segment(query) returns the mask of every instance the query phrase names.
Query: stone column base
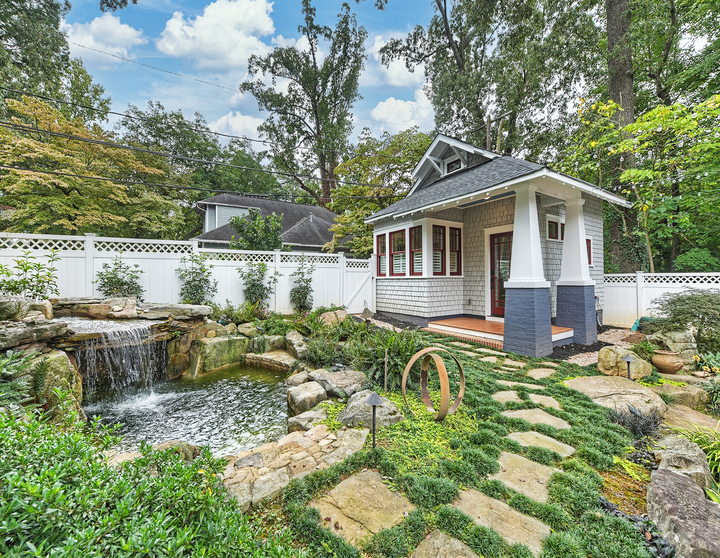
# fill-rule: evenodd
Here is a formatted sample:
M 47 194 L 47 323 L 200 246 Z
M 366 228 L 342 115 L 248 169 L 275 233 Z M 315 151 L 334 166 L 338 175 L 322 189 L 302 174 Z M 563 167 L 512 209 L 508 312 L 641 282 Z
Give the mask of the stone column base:
M 506 288 L 505 312 L 503 349 L 509 351 L 532 357 L 549 356 L 553 351 L 551 323 L 550 292 L 549 286 L 541 288 Z
M 556 326 L 567 327 L 574 329 L 573 342 L 583 345 L 593 345 L 597 340 L 595 293 L 594 285 L 573 286 L 567 285 L 557 285 Z

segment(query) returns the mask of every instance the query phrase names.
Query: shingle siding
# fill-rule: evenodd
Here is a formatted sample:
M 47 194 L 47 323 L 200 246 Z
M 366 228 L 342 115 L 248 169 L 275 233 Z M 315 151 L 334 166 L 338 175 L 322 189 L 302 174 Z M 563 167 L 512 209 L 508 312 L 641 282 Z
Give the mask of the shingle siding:
M 377 278 L 376 283 L 376 307 L 378 311 L 430 318 L 438 316 L 455 315 L 462 313 L 463 286 L 461 278 L 413 278 L 399 279 Z

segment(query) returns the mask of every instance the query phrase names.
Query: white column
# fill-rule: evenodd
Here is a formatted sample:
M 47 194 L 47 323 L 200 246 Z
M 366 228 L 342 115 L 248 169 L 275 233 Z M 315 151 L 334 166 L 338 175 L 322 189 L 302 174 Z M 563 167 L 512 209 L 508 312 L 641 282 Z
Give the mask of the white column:
M 425 277 L 433 277 L 433 247 L 432 226 L 427 220 L 423 220 L 423 275 Z
M 339 301 L 338 306 L 344 306 L 345 302 L 345 286 L 347 279 L 346 267 L 346 263 L 345 256 L 343 252 L 338 252 L 338 267 Z
M 572 198 L 565 201 L 565 232 L 563 246 L 561 275 L 557 285 L 562 286 L 594 286 L 594 281 L 591 279 L 588 262 L 583 208 L 584 200 L 580 198 Z
M 550 283 L 545 278 L 543 263 L 536 197 L 536 188 L 530 184 L 516 186 L 515 211 L 513 229 L 513 242 L 512 246 L 510 280 L 505 283 L 505 288 L 550 288 Z

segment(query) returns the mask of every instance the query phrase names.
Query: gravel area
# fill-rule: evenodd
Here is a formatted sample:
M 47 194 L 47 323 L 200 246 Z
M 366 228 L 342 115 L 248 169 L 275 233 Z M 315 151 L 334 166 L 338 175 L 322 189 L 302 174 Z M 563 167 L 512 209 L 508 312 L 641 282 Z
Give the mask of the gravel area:
M 604 331 L 598 334 L 598 341 L 604 344 L 598 347 L 593 346 L 585 347 L 586 351 L 561 359 L 582 366 L 586 366 L 597 362 L 599 350 L 604 346 L 613 345 L 623 348 L 628 348 L 631 344 L 623 340 L 634 332 L 628 329 L 612 328 L 607 329 L 603 327 Z M 561 349 L 564 347 L 560 347 L 556 349 Z M 589 347 L 591 350 L 587 351 Z

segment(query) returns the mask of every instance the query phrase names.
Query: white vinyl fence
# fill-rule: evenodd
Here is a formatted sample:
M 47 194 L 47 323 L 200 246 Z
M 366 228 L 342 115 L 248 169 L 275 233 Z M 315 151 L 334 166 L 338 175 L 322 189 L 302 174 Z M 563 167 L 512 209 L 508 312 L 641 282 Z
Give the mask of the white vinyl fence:
M 268 302 L 270 310 L 285 313 L 294 311 L 288 295 L 295 281 L 291 274 L 296 271 L 303 252 L 286 252 L 278 250 L 273 252 L 199 249 L 196 241 L 172 241 L 97 237 L 91 233 L 81 236 L 70 236 L 0 233 L 0 263 L 11 266 L 26 251 L 42 262 L 49 254 L 49 250 L 55 250 L 60 260 L 56 264 L 60 297 L 89 297 L 100 296 L 94 282 L 104 263 L 111 263 L 116 256 L 121 255 L 123 263 L 133 265 L 138 264 L 143 272 L 140 281 L 145 290 L 144 301 L 160 303 L 180 303 L 180 281 L 176 270 L 182 266 L 180 261 L 183 256 L 195 253 L 205 254 L 213 276 L 218 282 L 218 291 L 213 301 L 223 304 L 226 299 L 237 305 L 243 303 L 242 284 L 237 268 L 245 268 L 250 262 L 263 262 L 268 266 L 268 275 L 278 271 L 281 275 L 273 297 Z M 360 313 L 366 306 L 374 312 L 374 293 L 370 260 L 348 259 L 342 253 L 332 254 L 309 252 L 304 254 L 307 262 L 315 264 L 313 279 L 314 306 L 344 305 L 350 313 Z
M 603 324 L 624 327 L 631 327 L 641 316 L 649 316 L 653 300 L 666 293 L 679 293 L 690 287 L 701 289 L 720 288 L 720 273 L 656 273 L 652 274 L 640 272 L 626 274 L 609 274 L 604 276 L 604 301 Z

